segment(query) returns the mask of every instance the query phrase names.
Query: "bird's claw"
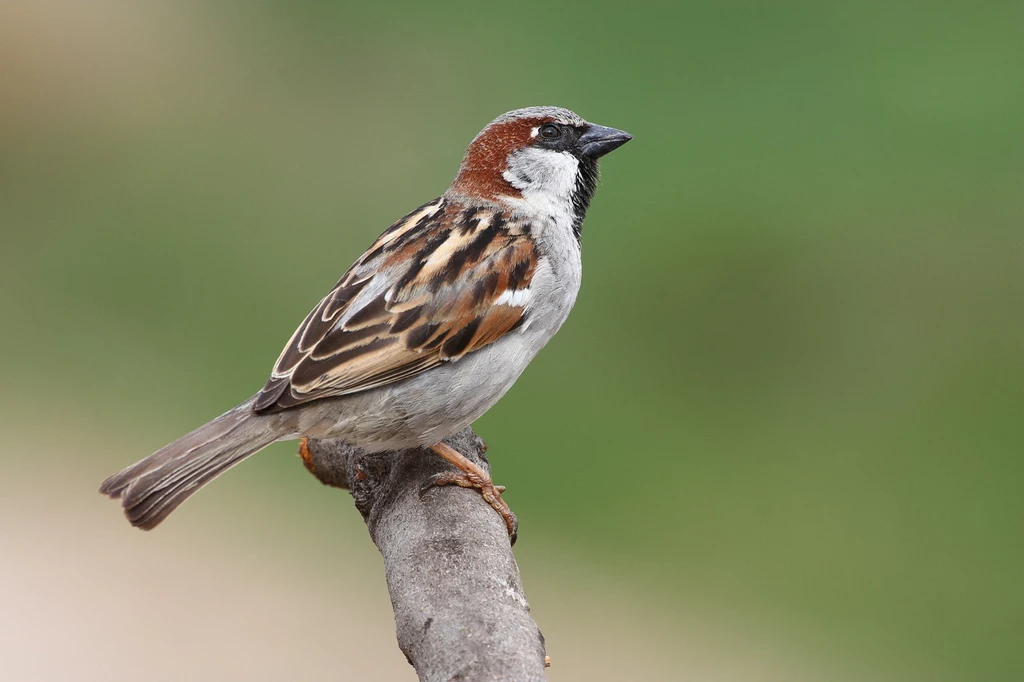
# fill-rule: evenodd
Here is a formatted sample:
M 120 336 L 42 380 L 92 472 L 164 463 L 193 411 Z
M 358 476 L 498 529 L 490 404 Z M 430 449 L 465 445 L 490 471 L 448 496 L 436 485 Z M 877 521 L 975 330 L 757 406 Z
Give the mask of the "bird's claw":
M 480 493 L 482 498 L 501 516 L 506 525 L 511 542 L 514 545 L 517 538 L 518 520 L 508 505 L 501 497 L 501 493 L 505 492 L 506 487 L 501 485 L 494 485 L 490 478 L 484 478 L 473 473 L 458 471 L 444 471 L 433 476 L 423 488 L 425 490 L 434 486 L 456 485 L 460 487 L 477 489 Z

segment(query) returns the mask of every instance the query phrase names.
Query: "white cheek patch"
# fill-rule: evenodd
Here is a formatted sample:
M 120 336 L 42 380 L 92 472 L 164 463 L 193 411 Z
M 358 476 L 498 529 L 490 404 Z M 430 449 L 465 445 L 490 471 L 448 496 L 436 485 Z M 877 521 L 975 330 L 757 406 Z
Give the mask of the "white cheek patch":
M 531 296 L 529 288 L 520 290 L 507 290 L 500 295 L 498 299 L 495 300 L 494 305 L 506 305 L 512 307 L 524 307 Z
M 517 152 L 509 158 L 507 170 L 503 174 L 506 179 L 518 189 L 529 191 L 568 195 L 575 185 L 578 166 L 578 160 L 571 154 L 567 152 L 528 147 Z
M 539 131 L 539 127 L 534 127 L 531 129 L 530 138 L 534 138 L 538 135 Z
M 561 223 L 571 224 L 573 220 L 573 210 L 572 197 L 576 186 L 579 161 L 571 153 L 534 147 L 527 147 L 511 155 L 508 161 L 508 168 L 502 175 L 510 184 L 521 192 L 522 200 L 536 212 L 554 218 Z

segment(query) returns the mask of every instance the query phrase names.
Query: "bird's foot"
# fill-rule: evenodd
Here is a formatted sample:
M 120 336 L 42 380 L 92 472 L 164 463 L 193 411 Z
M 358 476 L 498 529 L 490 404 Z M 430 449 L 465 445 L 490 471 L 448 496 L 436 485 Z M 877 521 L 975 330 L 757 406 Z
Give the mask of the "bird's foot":
M 494 485 L 488 472 L 446 444 L 442 442 L 430 448 L 456 467 L 459 471 L 444 471 L 435 475 L 428 485 L 444 486 L 451 485 L 478 489 L 482 497 L 502 518 L 505 524 L 513 546 L 517 538 L 518 520 L 508 505 L 501 497 L 501 493 L 505 491 L 505 486 Z
M 506 486 L 494 485 L 489 477 L 483 479 L 473 473 L 454 471 L 446 471 L 433 476 L 432 483 L 437 486 L 454 485 L 466 488 L 474 488 L 478 490 L 484 500 L 501 516 L 505 523 L 512 543 L 516 541 L 518 523 L 517 518 L 508 505 L 501 497 L 501 493 L 506 490 Z

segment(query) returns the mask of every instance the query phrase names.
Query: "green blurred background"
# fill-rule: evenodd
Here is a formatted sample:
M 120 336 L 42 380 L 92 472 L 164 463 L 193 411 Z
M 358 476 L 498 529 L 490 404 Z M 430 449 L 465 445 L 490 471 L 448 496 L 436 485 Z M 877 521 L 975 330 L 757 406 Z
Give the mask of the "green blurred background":
M 283 443 L 224 477 L 153 534 L 135 533 L 95 490 L 101 479 L 252 394 L 305 313 L 387 224 L 445 189 L 470 138 L 494 116 L 517 107 L 553 103 L 634 134 L 636 140 L 608 158 L 584 232 L 586 277 L 573 317 L 499 406 L 476 423 L 522 527 L 517 556 L 553 661 L 551 680 L 1020 680 L 1024 670 L 1024 3 L 757 2 L 429 4 L 22 1 L 0 4 L 0 316 L 3 365 L 0 526 L 0 670 L 7 679 L 415 679 L 396 647 L 379 559 L 346 495 L 317 485 Z

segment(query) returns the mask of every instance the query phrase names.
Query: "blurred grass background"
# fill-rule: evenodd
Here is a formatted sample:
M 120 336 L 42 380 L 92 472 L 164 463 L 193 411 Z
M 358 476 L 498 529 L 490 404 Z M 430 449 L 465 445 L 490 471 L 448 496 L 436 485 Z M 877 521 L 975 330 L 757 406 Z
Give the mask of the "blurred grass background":
M 0 318 L 6 389 L 1 395 L 4 553 L 0 558 L 0 647 L 10 679 L 132 679 L 143 665 L 154 679 L 328 679 L 338 660 L 366 652 L 362 679 L 414 679 L 394 644 L 380 564 L 348 499 L 316 485 L 281 444 L 220 480 L 152 536 L 134 532 L 94 490 L 102 478 L 245 398 L 261 386 L 278 351 L 304 314 L 388 223 L 445 189 L 470 138 L 495 115 L 525 105 L 556 104 L 633 133 L 637 140 L 608 158 L 584 234 L 586 281 L 574 315 L 499 407 L 476 423 L 523 529 L 516 555 L 554 663 L 551 679 L 1008 680 L 1024 678 L 1024 465 L 1024 4 L 759 2 L 430 4 L 25 1 L 0 4 Z M 77 644 L 52 656 L 54 640 Z

